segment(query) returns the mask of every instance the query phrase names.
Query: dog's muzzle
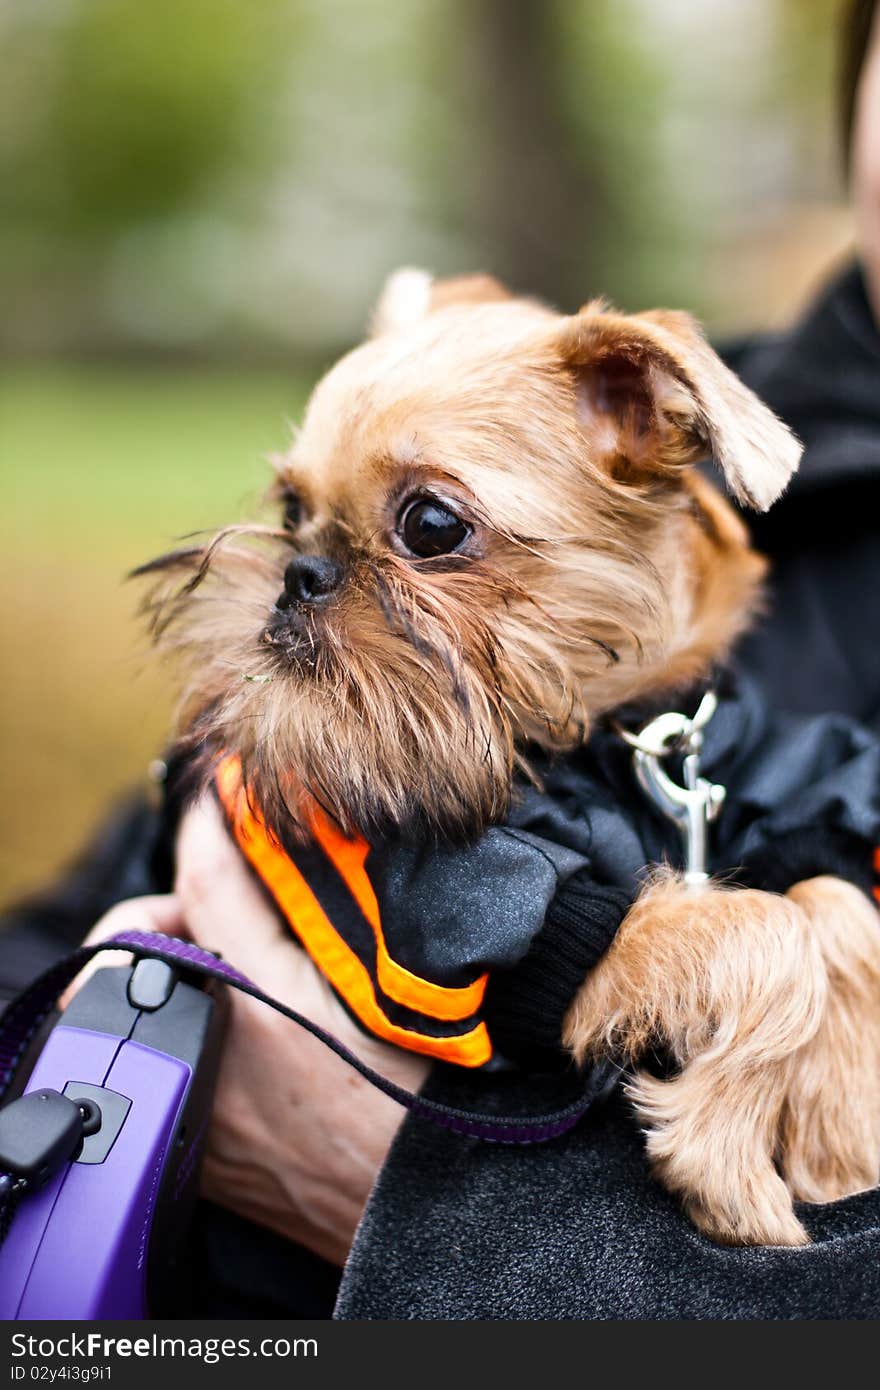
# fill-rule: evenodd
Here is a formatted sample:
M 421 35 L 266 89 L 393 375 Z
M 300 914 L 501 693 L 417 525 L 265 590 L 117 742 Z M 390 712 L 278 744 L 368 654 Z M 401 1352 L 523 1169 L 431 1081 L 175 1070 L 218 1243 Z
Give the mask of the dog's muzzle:
M 344 573 L 341 564 L 326 556 L 300 555 L 291 560 L 284 573 L 284 587 L 272 608 L 263 636 L 265 643 L 278 649 L 288 657 L 298 656 L 304 647 L 313 653 L 315 648 L 314 615 L 339 591 Z

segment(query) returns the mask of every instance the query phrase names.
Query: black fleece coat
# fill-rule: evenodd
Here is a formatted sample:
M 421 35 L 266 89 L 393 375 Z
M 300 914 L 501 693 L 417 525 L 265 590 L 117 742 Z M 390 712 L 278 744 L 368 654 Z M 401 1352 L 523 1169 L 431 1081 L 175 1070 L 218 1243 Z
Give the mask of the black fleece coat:
M 648 1174 L 642 1140 L 618 1092 L 598 1107 L 566 1138 L 535 1148 L 498 1148 L 459 1138 L 410 1117 L 405 1121 L 375 1188 L 336 1296 L 335 1317 L 348 1318 L 859 1318 L 880 1316 L 880 1190 L 800 1214 L 815 1240 L 806 1250 L 738 1250 L 718 1247 L 700 1236 Z M 775 559 L 774 607 L 740 653 L 771 705 L 813 715 L 834 711 L 866 721 L 880 720 L 880 649 L 870 605 L 880 586 L 880 341 L 869 311 L 859 271 L 844 273 L 791 335 L 742 346 L 730 359 L 739 372 L 797 431 L 807 446 L 804 464 L 789 493 L 755 528 L 757 543 Z M 269 1234 L 205 1205 L 194 1236 L 193 1253 L 202 1274 L 196 1312 L 206 1316 L 327 1315 L 332 1307 L 338 1277 L 328 1266 Z M 119 814 L 78 871 L 41 903 L 15 915 L 3 942 L 1 975 L 12 989 L 72 941 L 114 900 L 153 889 L 149 851 L 156 823 L 142 806 Z M 559 1078 L 526 1074 L 469 1074 L 437 1065 L 427 1085 L 433 1097 L 502 1112 L 549 1109 Z
M 792 334 L 744 345 L 731 355 L 732 367 L 793 428 L 806 446 L 802 463 L 783 498 L 764 517 L 747 517 L 756 545 L 773 558 L 770 611 L 741 646 L 742 663 L 764 682 L 769 697 L 781 708 L 809 713 L 835 709 L 876 727 L 880 724 L 880 644 L 876 609 L 880 599 L 880 336 L 868 302 L 861 270 L 853 265 L 834 281 Z

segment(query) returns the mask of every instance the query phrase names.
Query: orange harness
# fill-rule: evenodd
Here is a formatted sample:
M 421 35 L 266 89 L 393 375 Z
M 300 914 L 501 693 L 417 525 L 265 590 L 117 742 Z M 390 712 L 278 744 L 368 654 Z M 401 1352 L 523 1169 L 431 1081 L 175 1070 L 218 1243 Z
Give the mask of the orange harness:
M 237 843 L 308 954 L 344 1002 L 371 1034 L 424 1055 L 472 1068 L 488 1063 L 494 1050 L 485 1023 L 478 1018 L 489 976 L 483 973 L 464 986 L 446 985 L 414 975 L 389 954 L 376 897 L 366 866 L 370 846 L 362 839 L 348 839 L 328 816 L 317 810 L 312 826 L 314 844 L 304 847 L 296 862 L 269 832 L 243 788 L 240 759 L 232 754 L 219 763 L 215 785 Z M 335 924 L 351 924 L 345 935 Z

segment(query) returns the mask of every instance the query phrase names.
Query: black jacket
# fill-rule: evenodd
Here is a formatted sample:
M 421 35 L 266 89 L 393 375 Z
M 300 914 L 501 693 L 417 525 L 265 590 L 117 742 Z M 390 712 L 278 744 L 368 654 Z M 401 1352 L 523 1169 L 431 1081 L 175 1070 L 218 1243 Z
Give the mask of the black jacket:
M 792 427 L 806 446 L 802 464 L 783 497 L 764 517 L 746 517 L 757 545 L 772 557 L 771 608 L 740 648 L 743 664 L 762 679 L 771 698 L 783 708 L 810 713 L 832 708 L 875 726 L 880 725 L 880 645 L 876 611 L 880 582 L 880 337 L 870 309 L 860 268 L 852 265 L 831 283 L 791 334 L 757 341 L 734 352 L 731 366 Z
M 500 1148 L 452 1136 L 407 1117 L 371 1199 L 338 1293 L 337 1318 L 710 1318 L 877 1317 L 880 1311 L 880 1191 L 801 1213 L 816 1242 L 805 1250 L 736 1250 L 718 1247 L 701 1237 L 648 1174 L 642 1139 L 617 1096 L 560 1141 L 535 1148 Z M 740 655 L 763 685 L 762 705 L 822 716 L 829 710 L 867 720 L 880 714 L 880 648 L 869 604 L 880 582 L 880 345 L 858 272 L 847 272 L 792 334 L 740 350 L 734 365 L 796 429 L 808 446 L 800 480 L 755 531 L 760 544 L 776 559 L 777 606 Z M 330 1308 L 337 1278 L 328 1267 L 257 1228 L 204 1206 L 194 1241 L 202 1271 L 198 1312 L 207 1315 L 314 1314 Z M 31 910 L 20 910 L 3 945 L 3 974 L 13 987 L 80 935 L 112 901 L 156 886 L 149 867 L 155 817 L 138 806 L 116 817 L 75 875 Z M 500 1111 L 549 1109 L 556 1080 L 530 1072 L 468 1073 L 440 1064 L 427 1084 L 434 1096 Z M 875 811 L 853 782 L 845 796 L 823 803 L 845 835 L 864 839 Z M 752 874 L 771 872 L 746 824 L 733 819 L 727 858 L 749 860 Z M 775 816 L 783 797 L 767 787 L 754 824 Z M 819 719 L 822 739 L 848 737 L 846 721 Z M 816 850 L 808 838 L 789 841 L 803 857 L 798 878 Z M 782 829 L 803 828 L 802 785 L 791 802 L 800 809 Z M 820 745 L 809 739 L 796 745 L 806 757 Z M 856 768 L 864 769 L 865 747 L 854 750 Z M 811 785 L 824 783 L 818 766 Z

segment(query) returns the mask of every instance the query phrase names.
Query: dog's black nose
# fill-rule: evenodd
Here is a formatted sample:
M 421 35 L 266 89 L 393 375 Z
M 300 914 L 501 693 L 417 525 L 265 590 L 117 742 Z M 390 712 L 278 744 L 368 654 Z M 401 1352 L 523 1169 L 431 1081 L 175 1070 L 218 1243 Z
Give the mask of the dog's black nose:
M 342 567 L 329 557 L 309 555 L 295 557 L 288 565 L 284 574 L 284 593 L 277 606 L 285 607 L 292 601 L 305 604 L 316 604 L 332 595 L 340 586 L 343 575 Z

